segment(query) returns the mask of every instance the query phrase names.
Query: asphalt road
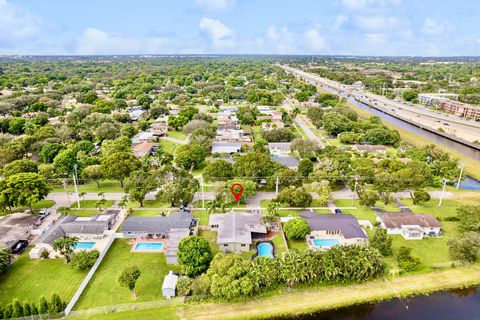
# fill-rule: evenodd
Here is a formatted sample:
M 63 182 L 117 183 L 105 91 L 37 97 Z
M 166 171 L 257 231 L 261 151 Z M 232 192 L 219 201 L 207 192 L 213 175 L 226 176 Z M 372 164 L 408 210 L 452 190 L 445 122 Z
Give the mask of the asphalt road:
M 480 122 L 474 121 L 451 114 L 443 113 L 429 109 L 422 105 L 416 104 L 411 104 L 401 101 L 397 101 L 356 88 L 352 86 L 346 85 L 297 69 L 286 66 L 282 66 L 285 70 L 305 79 L 314 84 L 319 85 L 325 85 L 337 90 L 344 96 L 349 96 L 358 101 L 384 108 L 389 113 L 394 113 L 399 115 L 423 126 L 437 129 L 441 128 L 445 132 L 471 142 L 476 141 L 480 141 Z

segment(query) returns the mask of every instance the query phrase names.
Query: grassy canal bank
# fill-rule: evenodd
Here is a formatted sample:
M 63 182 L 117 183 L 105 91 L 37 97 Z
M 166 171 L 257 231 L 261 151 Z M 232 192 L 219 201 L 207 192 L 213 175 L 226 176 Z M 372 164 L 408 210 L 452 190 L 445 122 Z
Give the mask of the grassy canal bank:
M 274 292 L 267 296 L 234 303 L 208 303 L 184 304 L 179 301 L 162 307 L 133 311 L 104 314 L 97 314 L 85 317 L 73 318 L 71 319 L 136 319 L 140 317 L 161 317 L 166 320 L 175 319 L 197 319 L 201 320 L 218 319 L 264 319 L 274 316 L 284 316 L 315 312 L 344 307 L 365 303 L 423 294 L 428 294 L 433 292 L 476 285 L 480 284 L 480 264 L 469 265 L 469 266 L 431 272 L 384 279 L 359 284 L 340 286 L 322 286 L 294 289 L 290 291 Z

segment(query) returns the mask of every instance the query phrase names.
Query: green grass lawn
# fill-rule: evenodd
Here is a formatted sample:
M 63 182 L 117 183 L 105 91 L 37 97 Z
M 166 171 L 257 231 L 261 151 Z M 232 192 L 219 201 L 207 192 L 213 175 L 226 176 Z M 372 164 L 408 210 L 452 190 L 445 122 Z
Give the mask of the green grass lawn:
M 308 250 L 308 246 L 305 240 L 304 239 L 298 240 L 287 239 L 287 243 L 290 250 Z
M 175 320 L 180 319 L 177 314 L 175 306 L 168 305 L 163 307 L 149 309 L 124 312 L 109 313 L 101 314 L 97 314 L 82 316 L 73 316 L 68 318 L 74 319 L 91 320 L 136 320 L 140 318 L 143 319 L 152 319 L 171 320 Z
M 207 210 L 194 210 L 193 213 L 193 217 L 195 218 L 199 218 L 200 220 L 200 225 L 208 225 L 209 218 L 209 214 Z
M 133 212 L 128 215 L 131 216 L 157 216 L 162 212 L 164 212 L 166 215 L 168 212 L 168 210 L 133 210 Z
M 69 301 L 86 275 L 86 272 L 77 271 L 66 264 L 63 259 L 31 260 L 27 252 L 15 261 L 11 267 L 7 269 L 6 273 L 0 276 L 0 305 L 5 305 L 11 302 L 13 298 L 18 298 L 21 302 L 26 301 L 38 303 L 41 296 L 45 296 L 48 300 L 53 293 L 57 293 L 65 301 Z
M 198 234 L 200 236 L 204 238 L 209 242 L 211 250 L 214 255 L 219 252 L 218 246 L 216 242 L 217 236 L 217 232 L 214 231 L 200 230 Z
M 75 215 L 81 217 L 88 217 L 99 214 L 103 211 L 97 210 L 99 209 L 91 210 L 86 210 L 78 209 L 80 210 L 72 209 L 70 213 L 69 214 Z
M 175 149 L 180 145 L 174 142 L 162 139 L 161 139 L 159 143 L 159 144 L 163 149 L 164 151 L 168 153 L 173 154 L 175 150 Z
M 197 175 L 203 174 L 203 172 L 206 167 L 208 163 L 209 162 L 205 161 L 200 164 L 199 164 L 198 168 L 194 168 L 196 169 L 192 170 L 192 173 L 190 173 L 194 176 L 199 176 Z
M 154 199 L 156 200 L 144 200 L 143 203 L 143 207 L 146 208 L 170 208 L 172 204 L 163 202 L 160 200 Z M 138 208 L 140 207 L 140 203 L 138 202 L 129 201 L 127 205 L 127 207 L 132 208 Z
M 305 211 L 306 210 L 296 209 L 289 209 L 285 210 L 279 210 L 279 213 L 280 217 L 289 217 L 287 216 L 297 217 L 299 216 L 301 212 Z
M 426 271 L 430 270 L 433 265 L 440 264 L 445 264 L 453 260 L 449 256 L 447 243 L 449 239 L 456 238 L 458 234 L 457 223 L 454 222 L 442 221 L 443 231 L 443 236 L 438 238 L 431 238 L 427 237 L 422 240 L 405 240 L 401 235 L 392 235 L 393 242 L 392 243 L 392 248 L 395 256 L 400 246 L 404 246 L 412 248 L 412 255 L 419 258 L 421 262 L 421 268 L 416 272 Z M 385 259 L 390 267 L 396 269 L 398 268 L 396 260 L 393 256 Z
M 131 293 L 127 288 L 121 287 L 118 283 L 118 276 L 124 268 L 133 265 L 137 265 L 141 271 L 141 275 L 137 282 L 136 289 L 138 302 L 145 301 L 158 300 L 162 299 L 162 285 L 164 277 L 170 270 L 179 271 L 179 266 L 167 265 L 164 254 L 158 253 L 134 253 L 130 252 L 131 247 L 128 243 L 129 239 L 116 239 L 102 263 L 74 308 L 78 310 L 91 308 L 101 306 L 113 306 L 120 303 L 128 303 L 134 301 Z
M 99 182 L 101 183 L 99 188 L 94 181 L 89 181 L 84 184 L 78 185 L 78 191 L 81 192 L 96 192 L 94 193 L 103 192 L 122 192 L 124 191 L 121 187 L 119 182 L 115 180 L 103 180 Z M 52 192 L 65 192 L 64 187 L 60 185 L 52 186 Z M 69 192 L 74 192 L 74 188 L 73 183 L 66 187 Z M 72 196 L 72 202 L 74 199 Z
M 179 140 L 184 140 L 188 137 L 185 134 L 179 131 L 168 131 L 167 134 L 168 137 L 173 138 Z
M 277 234 L 272 240 L 273 243 L 275 248 L 275 255 L 278 256 L 285 252 L 286 252 L 286 250 L 284 242 L 281 234 Z
M 80 200 L 80 208 L 97 208 L 96 204 L 98 200 Z M 108 208 L 112 206 L 114 202 L 113 200 L 106 200 L 104 204 L 102 204 L 102 208 Z M 77 203 L 76 201 L 72 203 L 71 208 L 77 208 Z

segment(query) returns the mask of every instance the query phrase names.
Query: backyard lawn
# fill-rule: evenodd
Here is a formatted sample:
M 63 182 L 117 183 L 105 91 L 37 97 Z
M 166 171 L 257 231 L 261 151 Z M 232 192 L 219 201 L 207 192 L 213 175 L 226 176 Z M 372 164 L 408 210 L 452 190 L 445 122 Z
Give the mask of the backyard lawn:
M 200 236 L 206 239 L 209 243 L 212 250 L 212 252 L 214 255 L 219 252 L 218 246 L 216 242 L 217 236 L 217 232 L 204 230 L 200 230 L 198 234 Z
M 168 131 L 167 134 L 168 137 L 173 138 L 179 140 L 184 140 L 186 139 L 186 135 L 183 133 L 179 131 Z
M 143 203 L 143 207 L 146 208 L 170 208 L 172 204 L 163 202 L 160 200 L 154 199 L 156 200 L 144 200 Z M 140 207 L 140 203 L 138 202 L 129 201 L 127 205 L 127 207 L 132 208 L 138 208 Z
M 127 288 L 121 287 L 118 283 L 118 276 L 124 268 L 133 265 L 137 265 L 141 271 L 141 275 L 137 282 L 136 290 L 138 302 L 162 299 L 162 285 L 164 277 L 170 270 L 179 271 L 179 266 L 167 265 L 165 256 L 161 253 L 134 253 L 130 252 L 132 246 L 128 244 L 129 239 L 116 239 L 112 245 L 108 253 L 75 307 L 75 309 L 87 309 L 100 306 L 108 306 L 123 303 L 133 302 L 132 294 Z
M 128 215 L 131 216 L 159 216 L 162 212 L 166 214 L 170 213 L 168 209 L 164 210 L 160 210 L 156 209 L 158 210 L 133 210 L 133 212 Z
M 175 150 L 175 149 L 180 145 L 176 143 L 171 141 L 161 139 L 159 143 L 159 146 L 161 146 L 163 150 L 164 151 L 168 153 L 173 154 Z
M 65 301 L 69 301 L 86 275 L 86 272 L 77 271 L 66 264 L 63 259 L 33 260 L 30 259 L 26 251 L 21 257 L 17 259 L 4 275 L 0 276 L 0 305 L 4 305 L 11 302 L 13 298 L 18 298 L 21 302 L 26 301 L 38 303 L 41 296 L 45 296 L 48 300 L 53 293 L 57 293 Z
M 88 217 L 99 214 L 102 212 L 97 209 L 92 210 L 84 209 L 86 210 L 78 209 L 80 210 L 72 209 L 69 214 L 75 215 L 81 217 Z
M 281 234 L 277 234 L 272 240 L 273 243 L 275 248 L 275 256 L 278 256 L 285 252 L 286 252 L 286 250 L 284 242 Z
M 443 236 L 438 238 L 431 238 L 427 237 L 422 240 L 405 240 L 401 235 L 391 235 L 393 239 L 392 246 L 395 256 L 400 246 L 404 246 L 412 248 L 412 255 L 419 258 L 421 262 L 421 267 L 419 271 L 429 271 L 432 266 L 438 264 L 438 266 L 447 266 L 452 260 L 449 256 L 447 243 L 449 239 L 456 238 L 458 233 L 457 228 L 457 223 L 455 222 L 442 221 L 443 231 Z M 397 267 L 396 258 L 390 257 L 386 259 L 390 267 L 396 269 Z
M 209 215 L 208 210 L 194 210 L 193 213 L 193 217 L 195 218 L 199 218 L 200 220 L 200 225 L 208 225 L 209 217 Z

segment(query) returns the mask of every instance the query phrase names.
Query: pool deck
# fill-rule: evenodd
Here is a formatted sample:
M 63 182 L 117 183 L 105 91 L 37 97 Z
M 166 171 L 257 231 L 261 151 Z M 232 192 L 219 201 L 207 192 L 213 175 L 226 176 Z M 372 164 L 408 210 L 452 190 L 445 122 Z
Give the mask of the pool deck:
M 141 253 L 165 253 L 165 250 L 168 244 L 168 239 L 157 239 L 153 238 L 147 239 L 143 239 L 139 238 L 141 239 L 133 239 L 127 243 L 132 245 L 130 252 Z M 139 250 L 135 249 L 137 243 L 149 243 L 147 242 L 156 243 L 161 243 L 163 244 L 162 249 L 158 250 Z

